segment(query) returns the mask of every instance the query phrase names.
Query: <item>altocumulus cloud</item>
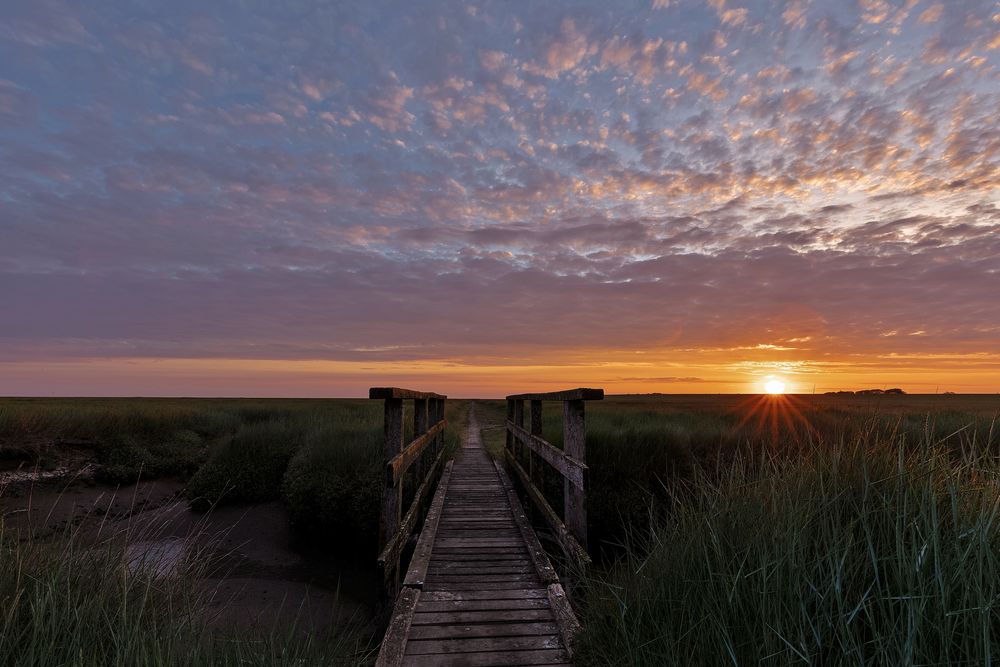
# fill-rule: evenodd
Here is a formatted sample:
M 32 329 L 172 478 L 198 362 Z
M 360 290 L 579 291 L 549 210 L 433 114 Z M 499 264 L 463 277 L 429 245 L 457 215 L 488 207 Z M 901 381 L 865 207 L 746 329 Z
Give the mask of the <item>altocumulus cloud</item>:
M 887 0 L 596 2 L 373 2 L 367 3 L 177 2 L 163 8 L 118 0 L 87 3 L 4 1 L 0 21 L 0 358 L 147 357 L 231 357 L 271 359 L 422 359 L 532 354 L 555 338 L 568 347 L 656 349 L 783 344 L 818 355 L 972 355 L 1000 353 L 1000 126 L 1000 10 L 989 0 L 891 2 Z

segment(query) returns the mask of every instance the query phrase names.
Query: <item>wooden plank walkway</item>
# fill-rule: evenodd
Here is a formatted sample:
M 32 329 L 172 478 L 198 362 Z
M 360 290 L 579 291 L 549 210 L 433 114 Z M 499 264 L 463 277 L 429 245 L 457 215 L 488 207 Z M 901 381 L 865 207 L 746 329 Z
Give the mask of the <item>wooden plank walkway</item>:
M 415 553 L 379 657 L 379 665 L 461 665 L 465 666 L 524 665 L 570 665 L 569 640 L 578 627 L 560 583 L 524 514 L 505 472 L 484 451 L 474 408 L 470 407 L 468 431 L 450 470 L 443 476 Z

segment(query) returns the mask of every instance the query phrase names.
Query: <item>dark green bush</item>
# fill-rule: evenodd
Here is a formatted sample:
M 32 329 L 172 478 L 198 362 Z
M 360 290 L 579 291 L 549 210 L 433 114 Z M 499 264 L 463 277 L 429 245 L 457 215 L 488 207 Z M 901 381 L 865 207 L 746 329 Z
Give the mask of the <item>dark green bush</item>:
M 354 428 L 334 427 L 317 428 L 309 433 L 304 446 L 292 460 L 284 477 L 282 488 L 283 497 L 290 512 L 293 524 L 300 534 L 308 536 L 312 541 L 325 542 L 346 537 L 372 543 L 377 535 L 382 484 L 381 468 L 382 450 L 381 432 L 371 424 L 360 422 Z
M 223 443 L 191 479 L 185 492 L 194 509 L 204 510 L 219 502 L 256 502 L 276 499 L 279 495 L 280 485 L 289 461 L 301 444 L 303 436 L 303 425 L 285 418 L 277 418 L 242 426 L 231 439 Z
M 192 430 L 180 430 L 165 439 L 142 442 L 131 436 L 120 438 L 114 443 L 98 451 L 98 460 L 101 464 L 98 468 L 96 476 L 98 480 L 112 484 L 130 484 L 141 478 L 153 478 L 165 476 L 189 476 L 197 469 L 205 454 L 205 446 L 200 436 Z

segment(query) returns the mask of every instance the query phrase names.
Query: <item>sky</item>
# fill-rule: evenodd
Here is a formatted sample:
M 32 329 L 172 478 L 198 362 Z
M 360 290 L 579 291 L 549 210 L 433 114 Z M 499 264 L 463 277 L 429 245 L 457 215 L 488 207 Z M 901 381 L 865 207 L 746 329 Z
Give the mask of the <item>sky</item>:
M 125 0 L 0 2 L 0 395 L 162 395 L 361 396 L 369 386 L 395 385 L 468 397 L 590 385 L 618 392 L 716 393 L 757 391 L 773 375 L 798 392 L 899 386 L 911 392 L 1000 392 L 1000 3 L 983 0 L 735 0 L 382 2 Z

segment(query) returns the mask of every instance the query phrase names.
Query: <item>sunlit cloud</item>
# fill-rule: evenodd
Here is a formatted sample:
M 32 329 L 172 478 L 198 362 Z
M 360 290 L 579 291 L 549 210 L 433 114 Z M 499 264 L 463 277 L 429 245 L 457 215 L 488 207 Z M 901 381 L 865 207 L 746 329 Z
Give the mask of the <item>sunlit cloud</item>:
M 1000 346 L 1000 128 L 1000 14 L 988 0 L 794 2 L 653 0 L 641 9 L 604 3 L 350 5 L 304 2 L 292 13 L 255 1 L 234 12 L 205 4 L 137 14 L 132 3 L 12 3 L 0 10 L 0 367 L 0 392 L 83 390 L 88 371 L 121 380 L 121 391 L 185 390 L 185 373 L 200 367 L 226 387 L 252 386 L 265 395 L 277 376 L 290 393 L 313 363 L 324 369 L 323 384 L 301 384 L 303 392 L 360 393 L 368 376 L 500 393 L 509 382 L 539 386 L 598 378 L 620 391 L 752 391 L 767 374 L 785 373 L 796 388 L 842 389 L 862 384 L 1000 391 L 995 356 Z M 169 364 L 172 379 L 131 371 Z

